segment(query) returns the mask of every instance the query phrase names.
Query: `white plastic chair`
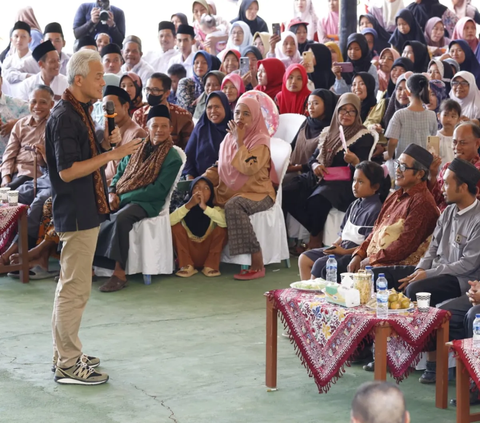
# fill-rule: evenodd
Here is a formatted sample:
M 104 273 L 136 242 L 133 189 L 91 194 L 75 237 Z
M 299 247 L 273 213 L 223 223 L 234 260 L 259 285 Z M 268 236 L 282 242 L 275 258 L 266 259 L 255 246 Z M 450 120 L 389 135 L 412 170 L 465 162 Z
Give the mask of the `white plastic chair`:
M 306 120 L 306 116 L 298 114 L 289 113 L 285 114 L 281 114 L 279 117 L 279 125 L 277 130 L 275 134 L 275 138 L 281 139 L 291 144 L 301 126 L 304 122 Z
M 183 161 L 175 180 L 166 199 L 165 204 L 158 216 L 144 219 L 134 224 L 133 228 L 129 234 L 129 252 L 126 267 L 126 274 L 129 275 L 142 272 L 145 284 L 151 284 L 151 275 L 166 274 L 172 274 L 174 270 L 174 257 L 169 208 L 172 194 L 181 176 L 186 160 L 186 155 L 181 148 L 174 146 Z
M 262 250 L 264 264 L 279 263 L 283 260 L 286 260 L 286 266 L 290 268 L 289 253 L 285 223 L 281 205 L 282 197 L 282 182 L 288 166 L 291 152 L 291 148 L 289 144 L 281 139 L 275 138 L 271 138 L 271 157 L 279 176 L 280 182 L 274 206 L 268 210 L 254 214 L 250 218 L 256 235 Z M 248 267 L 251 263 L 251 254 L 245 254 L 230 256 L 227 244 L 222 253 L 221 262 L 228 263 L 237 264 Z

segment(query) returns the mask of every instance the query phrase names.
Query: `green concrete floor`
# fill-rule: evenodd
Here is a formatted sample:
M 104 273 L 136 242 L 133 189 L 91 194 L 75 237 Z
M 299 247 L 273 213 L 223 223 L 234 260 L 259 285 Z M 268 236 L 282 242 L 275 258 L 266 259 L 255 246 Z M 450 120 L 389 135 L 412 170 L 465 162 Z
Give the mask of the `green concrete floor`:
M 264 386 L 265 344 L 265 300 L 262 293 L 272 289 L 288 287 L 289 283 L 298 279 L 296 264 L 292 259 L 292 269 L 286 269 L 280 265 L 268 266 L 266 279 L 250 282 L 237 282 L 232 277 L 238 266 L 224 266 L 222 278 L 208 279 L 200 274 L 186 280 L 174 277 L 156 277 L 152 285 L 144 287 L 140 277 L 133 277 L 128 288 L 117 293 L 105 294 L 98 291 L 99 282 L 94 283 L 92 295 L 85 313 L 80 334 L 86 353 L 102 358 L 102 370 L 110 374 L 110 383 L 98 387 L 61 386 L 54 383 L 51 371 L 51 344 L 50 319 L 55 284 L 52 280 L 36 281 L 23 285 L 16 280 L 6 277 L 0 279 L 0 422 L 108 423 L 112 422 L 145 423 L 254 423 L 287 422 L 292 423 L 349 422 L 349 407 L 356 388 L 362 383 L 372 379 L 372 374 L 363 371 L 360 366 L 352 366 L 327 395 L 319 395 L 313 380 L 308 377 L 288 340 L 279 338 L 278 392 L 267 393 Z M 414 422 L 455 422 L 455 409 L 439 410 L 434 407 L 434 387 L 419 384 L 417 371 L 401 384 Z M 454 397 L 454 385 L 450 386 L 449 397 Z

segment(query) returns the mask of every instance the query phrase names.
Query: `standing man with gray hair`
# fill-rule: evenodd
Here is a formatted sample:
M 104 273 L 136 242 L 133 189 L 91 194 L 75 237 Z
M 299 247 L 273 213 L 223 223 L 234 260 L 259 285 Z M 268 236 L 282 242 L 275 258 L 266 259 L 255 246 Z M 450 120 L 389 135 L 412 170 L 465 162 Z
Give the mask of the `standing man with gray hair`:
M 91 115 L 91 103 L 103 97 L 104 71 L 98 51 L 82 50 L 71 56 L 67 69 L 68 87 L 51 115 L 46 128 L 46 153 L 52 187 L 53 205 L 53 215 L 56 230 L 63 244 L 60 261 L 61 269 L 55 296 L 52 320 L 54 381 L 63 384 L 96 385 L 108 382 L 108 375 L 97 372 L 93 369 L 101 363 L 98 358 L 83 354 L 78 334 L 83 313 L 91 292 L 93 256 L 95 251 L 100 225 L 110 211 L 104 171 L 104 167 L 110 160 L 119 160 L 134 153 L 140 145 L 141 140 L 136 140 L 112 150 L 104 152 L 110 148 L 109 138 L 112 144 L 120 142 L 120 136 L 115 132 L 100 145 L 96 137 L 95 128 Z

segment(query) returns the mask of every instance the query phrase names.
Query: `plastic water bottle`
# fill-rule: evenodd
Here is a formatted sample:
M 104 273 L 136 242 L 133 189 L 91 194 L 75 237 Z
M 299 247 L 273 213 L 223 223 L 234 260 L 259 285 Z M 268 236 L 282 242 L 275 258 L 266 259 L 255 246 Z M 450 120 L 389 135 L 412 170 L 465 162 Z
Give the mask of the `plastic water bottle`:
M 473 326 L 473 347 L 476 348 L 480 348 L 480 314 L 476 314 L 475 321 L 474 319 Z
M 337 262 L 334 255 L 329 255 L 328 262 L 327 260 L 326 267 L 326 278 L 328 282 L 337 283 Z
M 388 317 L 388 298 L 389 294 L 388 289 L 388 284 L 384 274 L 380 274 L 376 281 L 377 291 L 377 317 L 384 319 Z
M 372 266 L 366 266 L 365 269 L 366 273 L 370 275 L 371 285 L 371 296 L 369 297 L 373 297 L 374 293 L 374 275 Z

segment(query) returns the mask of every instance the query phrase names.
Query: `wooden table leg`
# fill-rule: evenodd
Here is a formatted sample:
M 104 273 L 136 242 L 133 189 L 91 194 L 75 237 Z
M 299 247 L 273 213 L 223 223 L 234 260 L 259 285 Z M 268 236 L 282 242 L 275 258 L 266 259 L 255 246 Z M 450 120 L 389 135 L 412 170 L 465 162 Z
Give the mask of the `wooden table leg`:
M 384 381 L 386 380 L 387 366 L 387 339 L 390 334 L 391 330 L 390 325 L 377 325 L 375 328 L 375 361 L 374 380 Z
M 449 321 L 445 321 L 437 331 L 436 335 L 437 339 L 436 351 L 437 355 L 436 374 L 436 407 L 442 409 L 448 408 L 448 361 L 449 347 L 445 344 L 448 342 L 449 334 Z
M 266 303 L 266 376 L 266 383 L 267 391 L 276 391 L 277 383 L 277 326 L 278 328 L 277 316 L 278 310 L 276 309 L 273 301 L 267 298 Z
M 18 225 L 18 232 L 19 236 L 18 241 L 18 247 L 19 251 L 21 268 L 20 271 L 20 281 L 23 283 L 29 283 L 29 271 L 28 248 L 28 230 L 27 213 L 26 209 L 22 214 L 19 220 Z
M 469 391 L 470 377 L 464 366 L 463 362 L 457 358 L 456 363 L 456 397 L 457 419 L 457 423 L 466 423 L 470 422 L 470 414 Z

